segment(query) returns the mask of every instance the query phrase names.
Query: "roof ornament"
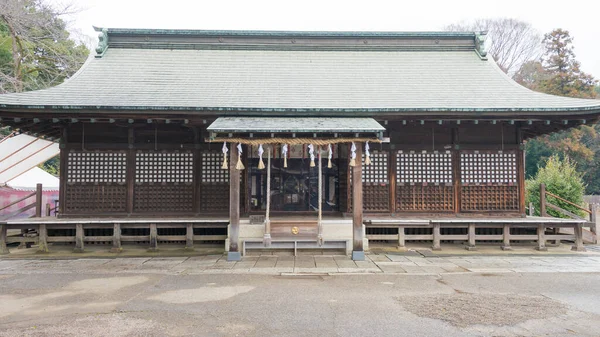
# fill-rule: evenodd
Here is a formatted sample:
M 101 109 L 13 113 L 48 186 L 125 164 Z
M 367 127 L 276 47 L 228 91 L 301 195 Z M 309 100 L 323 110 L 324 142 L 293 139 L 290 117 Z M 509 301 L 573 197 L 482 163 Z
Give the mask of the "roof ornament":
M 101 58 L 104 54 L 106 51 L 108 47 L 108 32 L 106 28 L 103 28 L 98 35 L 99 41 L 97 46 L 95 50 L 97 54 L 95 57 L 97 58 Z
M 487 36 L 488 32 L 486 31 L 482 31 L 478 33 L 475 33 L 475 45 L 476 51 L 482 60 L 487 60 L 487 48 L 485 43 L 487 39 Z

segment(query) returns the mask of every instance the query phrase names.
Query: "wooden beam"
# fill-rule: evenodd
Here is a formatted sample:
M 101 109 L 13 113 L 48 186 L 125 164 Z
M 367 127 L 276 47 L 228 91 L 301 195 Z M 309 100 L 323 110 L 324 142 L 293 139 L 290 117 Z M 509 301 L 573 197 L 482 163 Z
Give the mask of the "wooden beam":
M 227 261 L 237 261 L 241 260 L 241 256 L 239 246 L 239 241 L 240 203 L 240 171 L 235 168 L 238 157 L 238 151 L 236 146 L 231 146 L 230 153 L 230 159 L 229 163 L 230 167 L 230 206 L 229 214 L 230 218 L 229 231 L 229 249 L 227 257 Z
M 356 165 L 352 167 L 352 200 L 353 222 L 353 243 L 352 260 L 365 260 L 363 242 L 364 238 L 363 221 L 363 203 L 362 168 L 362 145 L 358 144 L 356 147 Z

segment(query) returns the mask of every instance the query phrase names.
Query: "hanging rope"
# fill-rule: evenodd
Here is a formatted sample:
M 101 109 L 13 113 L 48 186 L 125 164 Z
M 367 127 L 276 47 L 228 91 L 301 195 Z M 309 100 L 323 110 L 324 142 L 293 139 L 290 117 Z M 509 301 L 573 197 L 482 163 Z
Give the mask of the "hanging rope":
M 258 169 L 262 170 L 263 168 L 264 170 L 265 166 L 263 160 L 263 155 L 264 151 L 262 145 L 263 144 L 260 144 L 258 150 L 259 160 Z
M 271 245 L 270 225 L 270 211 L 271 191 L 270 187 L 271 177 L 271 150 L 268 146 L 267 155 L 267 187 L 266 185 L 267 192 L 266 199 L 267 197 L 266 203 L 265 222 L 264 220 L 265 229 L 265 233 L 263 238 L 263 242 L 266 248 Z
M 283 167 L 286 168 L 287 168 L 287 160 L 288 146 L 287 144 L 283 144 L 282 149 L 282 154 L 284 161 Z
M 238 170 L 242 170 L 245 168 L 241 160 L 242 156 L 242 144 L 240 143 L 239 142 L 237 146 L 238 152 L 238 160 L 236 165 L 236 169 Z
M 257 146 L 261 144 L 283 144 L 296 145 L 311 144 L 324 146 L 330 144 L 348 143 L 355 142 L 364 142 L 368 141 L 374 143 L 381 143 L 382 141 L 376 138 L 369 138 L 366 137 L 362 138 L 335 138 L 327 139 L 305 138 L 265 138 L 261 139 L 251 138 L 217 138 L 207 141 L 212 142 L 223 142 L 227 141 L 234 144 L 236 142 L 241 144 Z
M 369 148 L 370 150 L 368 142 L 369 141 L 365 142 L 365 165 L 370 165 L 371 163 L 370 155 Z
M 331 144 L 328 144 L 328 166 L 326 167 L 331 168 L 332 168 L 332 148 Z
M 317 146 L 318 156 L 318 242 L 319 246 L 323 246 L 322 223 L 322 198 L 323 200 L 322 193 L 322 169 L 321 150 L 320 146 Z
M 223 169 L 227 169 L 229 168 L 228 166 L 227 157 L 228 149 L 226 143 L 227 142 L 223 142 L 222 153 L 223 151 L 223 163 L 221 168 Z

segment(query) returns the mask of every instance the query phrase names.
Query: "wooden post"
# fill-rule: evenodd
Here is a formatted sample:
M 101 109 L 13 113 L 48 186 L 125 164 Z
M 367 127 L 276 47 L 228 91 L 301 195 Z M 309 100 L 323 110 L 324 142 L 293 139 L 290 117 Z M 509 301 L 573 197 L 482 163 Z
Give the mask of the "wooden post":
M 158 240 L 157 225 L 155 224 L 150 224 L 150 236 L 149 240 L 150 242 L 149 251 L 157 251 L 158 249 Z
M 583 244 L 583 224 L 579 223 L 581 224 L 577 224 L 574 226 L 575 242 L 571 249 L 573 251 L 585 252 L 586 250 Z
M 432 250 L 438 251 L 441 250 L 441 237 L 440 239 L 441 234 L 440 225 L 439 223 L 435 223 L 434 225 L 433 223 L 433 239 Z
M 590 205 L 590 209 L 591 213 L 590 218 L 590 231 L 596 235 L 598 235 L 598 227 L 600 223 L 599 210 L 600 212 L 600 205 L 594 203 Z M 594 243 L 597 243 L 597 239 L 596 242 Z
M 129 214 L 133 213 L 134 205 L 135 172 L 136 160 L 136 154 L 134 148 L 134 130 L 131 126 L 128 130 L 128 149 L 126 155 L 126 184 L 127 188 L 126 193 L 126 212 Z
M 453 203 L 454 201 L 453 210 L 454 213 L 460 213 L 461 195 L 461 176 L 460 161 L 459 138 L 459 132 L 458 128 L 452 128 L 452 137 L 453 149 L 451 152 L 452 167 L 453 177 Z
M 363 223 L 363 206 L 362 171 L 362 144 L 358 143 L 356 147 L 356 165 L 352 169 L 352 200 L 353 222 L 353 244 L 352 259 L 361 261 L 365 259 L 363 243 L 364 238 Z
M 472 251 L 476 250 L 476 231 L 475 224 L 469 224 L 468 227 L 468 244 L 466 248 L 466 250 Z
M 525 151 L 521 149 L 517 151 L 517 172 L 518 176 L 517 176 L 519 199 L 519 210 L 522 217 L 526 217 L 526 212 L 525 207 L 526 203 L 525 196 Z M 520 129 L 518 129 L 518 133 L 520 134 Z
M 540 186 L 540 216 L 544 217 L 548 216 L 548 215 L 546 211 L 546 187 L 544 183 L 541 183 Z
M 399 226 L 401 227 L 398 227 L 398 244 L 399 248 L 405 248 L 405 229 L 403 226 Z
M 539 224 L 537 229 L 538 239 L 538 245 L 536 248 L 536 250 L 543 251 L 547 251 L 545 235 L 545 225 L 543 224 Z
M 42 217 L 42 201 L 43 191 L 42 184 L 38 183 L 36 186 L 35 213 L 35 217 L 38 218 Z
M 76 224 L 76 234 L 75 241 L 76 245 L 74 251 L 74 252 L 79 253 L 83 253 L 84 251 L 84 231 L 83 224 Z
M 68 168 L 68 150 L 66 149 L 67 143 L 67 127 L 63 127 L 62 131 L 62 135 L 60 141 L 60 153 L 59 157 L 60 161 L 60 168 L 59 173 L 60 177 L 59 184 L 59 201 L 58 210 L 59 216 L 65 215 L 66 195 L 67 182 L 68 178 L 67 176 Z
M 51 215 L 51 207 L 50 203 L 46 203 L 46 207 L 45 216 L 48 217 Z
M 388 160 L 389 182 L 389 194 L 390 192 L 389 201 L 389 212 L 393 214 L 396 213 L 396 191 L 397 163 L 396 150 L 390 149 L 388 152 Z
M 38 244 L 38 252 L 41 253 L 48 253 L 49 251 L 47 241 L 48 237 L 47 230 L 47 226 L 44 224 L 40 224 L 38 230 L 39 239 Z
M 504 224 L 503 229 L 503 244 L 501 247 L 502 250 L 512 250 L 512 248 L 510 245 L 510 225 L 506 224 Z
M 0 255 L 9 254 L 9 251 L 7 245 L 7 225 L 5 224 L 0 224 Z
M 529 214 L 530 216 L 534 216 L 535 214 L 534 206 L 533 202 L 530 202 L 529 205 Z
M 236 144 L 231 144 L 229 166 L 230 164 L 230 209 L 229 214 L 230 218 L 229 231 L 229 249 L 227 257 L 227 261 L 241 261 L 241 256 L 239 248 L 239 242 L 240 202 L 240 170 L 236 169 L 236 163 L 238 159 L 238 152 Z
M 194 241 L 194 234 L 193 225 L 192 223 L 188 223 L 186 226 L 186 249 L 193 249 Z
M 112 238 L 113 244 L 111 250 L 111 252 L 115 253 L 119 253 L 122 252 L 122 247 L 121 236 L 122 234 L 121 229 L 121 225 L 118 223 L 114 223 L 113 226 L 113 240 Z

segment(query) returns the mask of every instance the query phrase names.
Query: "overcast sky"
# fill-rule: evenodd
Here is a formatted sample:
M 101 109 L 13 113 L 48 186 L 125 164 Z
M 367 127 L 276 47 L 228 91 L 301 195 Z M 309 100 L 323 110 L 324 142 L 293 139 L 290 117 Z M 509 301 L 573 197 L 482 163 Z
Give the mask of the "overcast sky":
M 600 6 L 597 1 L 583 0 L 487 0 L 413 0 L 407 1 L 365 0 L 361 1 L 343 0 L 338 1 L 318 0 L 171 0 L 167 1 L 151 0 L 72 0 L 82 11 L 72 18 L 72 27 L 87 35 L 96 37 L 91 25 L 113 28 L 221 29 L 242 30 L 329 30 L 432 31 L 441 30 L 445 25 L 475 18 L 486 18 L 509 17 L 529 22 L 543 34 L 557 28 L 567 29 L 574 38 L 575 53 L 584 70 L 600 79 Z

